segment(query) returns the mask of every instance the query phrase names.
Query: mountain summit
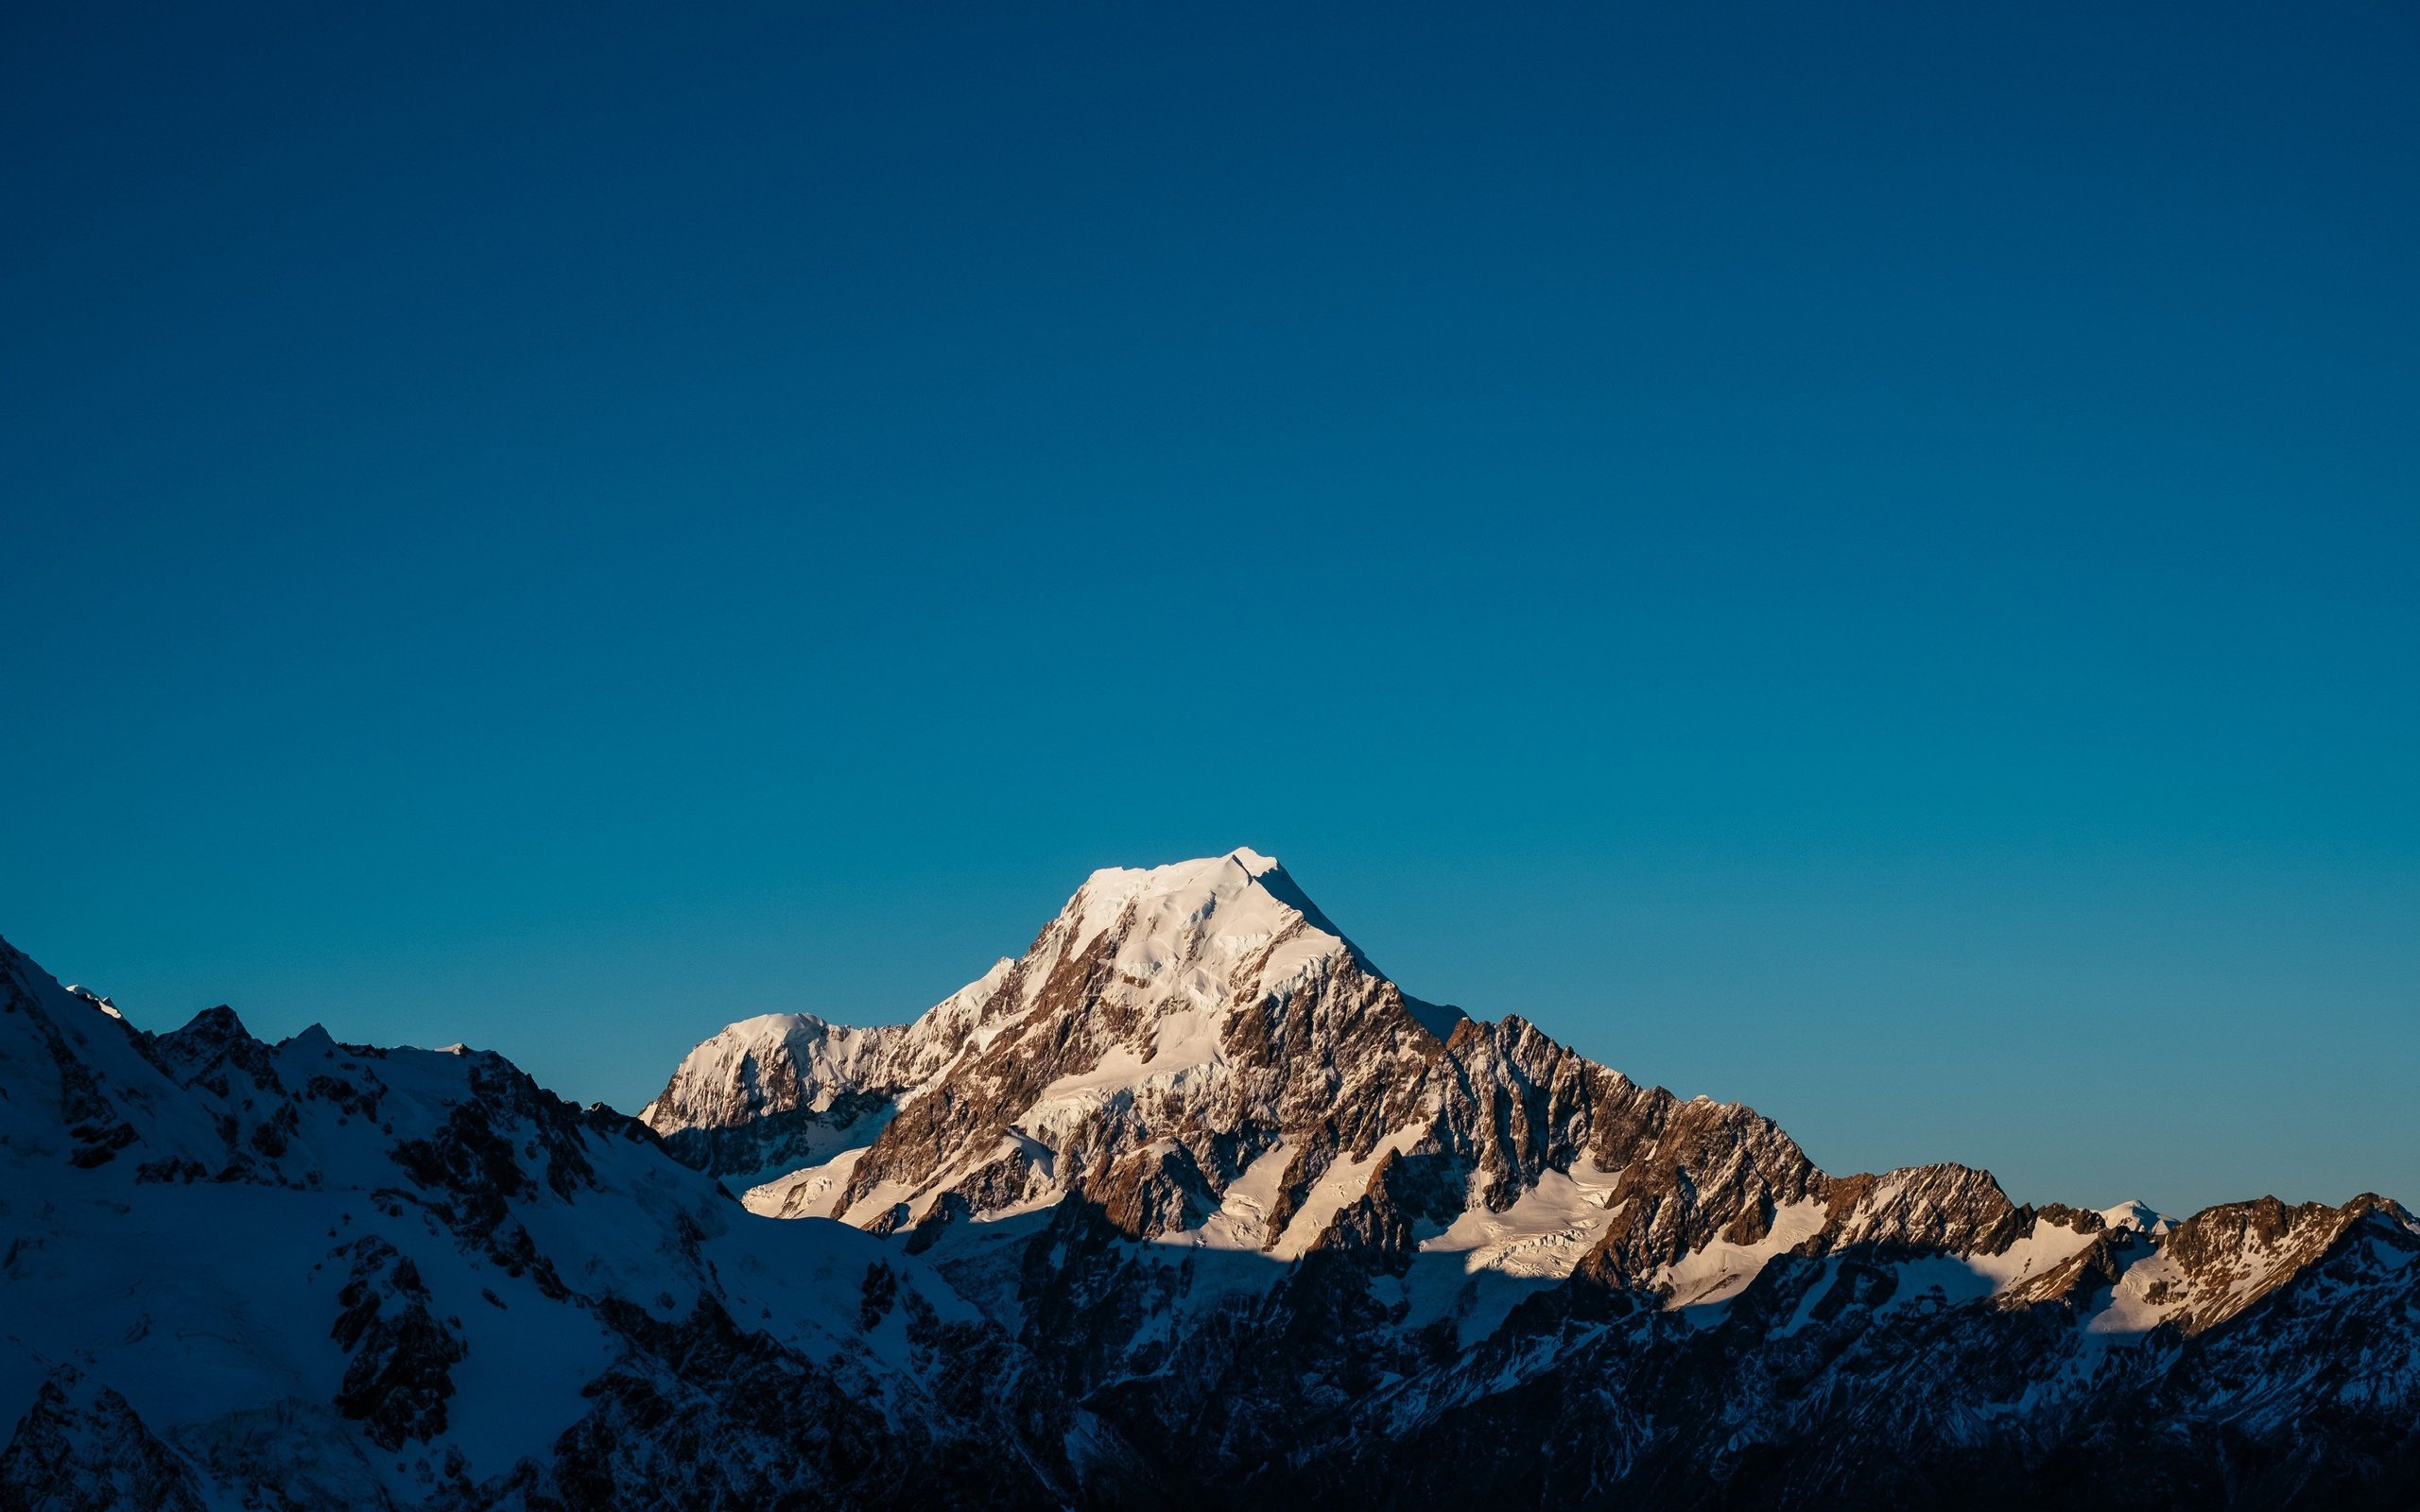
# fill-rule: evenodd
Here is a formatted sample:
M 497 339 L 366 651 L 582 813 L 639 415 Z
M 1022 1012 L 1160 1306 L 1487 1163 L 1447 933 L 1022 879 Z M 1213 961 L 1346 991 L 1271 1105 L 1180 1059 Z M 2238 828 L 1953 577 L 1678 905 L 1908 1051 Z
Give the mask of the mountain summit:
M 1463 1021 L 1461 1013 L 1404 998 L 1324 917 L 1272 857 L 1244 850 L 1147 869 L 1104 868 L 1089 877 L 1020 960 L 1004 960 L 909 1024 L 845 1030 L 810 1016 L 769 1016 L 735 1024 L 697 1048 L 640 1116 L 707 1169 L 734 1180 L 760 1211 L 848 1215 L 870 1228 L 1034 1203 L 1112 1176 L 1110 1168 L 1144 1148 L 1176 1108 L 1220 1108 L 1209 1117 L 1238 1143 L 1225 1152 L 1202 1151 L 1218 1172 L 1268 1151 L 1288 1125 L 1329 1113 L 1336 1094 L 1392 1067 L 1412 1077 Z M 1199 1170 L 1171 1176 L 1195 1198 L 1208 1192 Z M 1185 1200 L 1153 1177 L 1154 1199 Z

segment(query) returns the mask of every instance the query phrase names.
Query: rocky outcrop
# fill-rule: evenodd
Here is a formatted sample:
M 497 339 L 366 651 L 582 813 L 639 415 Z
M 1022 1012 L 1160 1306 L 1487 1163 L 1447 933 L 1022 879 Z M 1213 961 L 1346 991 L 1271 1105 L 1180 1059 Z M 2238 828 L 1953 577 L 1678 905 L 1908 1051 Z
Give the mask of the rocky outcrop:
M 409 1440 L 426 1441 L 446 1430 L 446 1401 L 456 1394 L 451 1373 L 465 1353 L 457 1327 L 436 1320 L 429 1311 L 430 1296 L 412 1262 L 374 1234 L 337 1250 L 336 1257 L 350 1261 L 349 1276 L 337 1297 L 342 1307 L 330 1334 L 350 1358 L 335 1403 L 344 1417 L 363 1422 L 372 1442 L 389 1452 Z
M 183 1458 L 151 1433 L 124 1397 L 112 1388 L 95 1385 L 71 1367 L 60 1367 L 43 1386 L 0 1454 L 0 1507 L 9 1512 L 111 1512 L 137 1508 L 149 1512 L 205 1512 L 197 1477 Z

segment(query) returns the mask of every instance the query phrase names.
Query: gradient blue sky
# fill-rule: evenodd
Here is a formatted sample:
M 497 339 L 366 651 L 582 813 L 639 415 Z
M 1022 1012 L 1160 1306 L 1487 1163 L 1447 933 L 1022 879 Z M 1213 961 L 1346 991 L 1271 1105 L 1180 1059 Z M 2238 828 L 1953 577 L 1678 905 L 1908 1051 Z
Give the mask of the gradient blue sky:
M 6 174 L 0 934 L 159 1028 L 226 999 L 260 1032 L 497 1047 L 569 1095 L 636 1107 L 694 1039 L 773 1008 L 894 1021 L 1021 948 L 1089 868 L 1261 847 L 1412 991 L 1541 1025 L 1639 1078 L 1754 1103 L 1835 1171 L 1960 1158 L 2037 1202 L 2420 1194 L 2420 11 L 2352 6 L 1436 8 L 903 7 L 645 9 L 10 7 L 0 46 Z

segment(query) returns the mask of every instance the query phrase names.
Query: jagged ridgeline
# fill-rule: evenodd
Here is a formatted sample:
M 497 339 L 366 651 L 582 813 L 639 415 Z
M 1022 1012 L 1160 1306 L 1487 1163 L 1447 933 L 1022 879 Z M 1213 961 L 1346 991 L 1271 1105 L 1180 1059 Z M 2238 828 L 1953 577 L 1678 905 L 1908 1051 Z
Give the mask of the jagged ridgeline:
M 2132 1202 L 2102 1210 L 2014 1205 L 1986 1173 L 1950 1164 L 1837 1177 L 1754 1110 L 1639 1086 L 1510 1017 L 1489 1023 L 1405 995 L 1266 857 L 1243 850 L 1170 868 L 1097 872 L 1033 942 L 910 1023 L 856 1028 L 784 1014 L 735 1023 L 700 1045 L 638 1119 L 560 1102 L 495 1056 L 344 1046 L 317 1029 L 269 1047 L 221 1009 L 153 1037 L 0 946 L 0 1507 L 195 1507 L 1353 1506 L 2411 1506 L 2420 1502 L 2420 1227 L 2394 1202 L 2227 1204 L 2175 1223 Z

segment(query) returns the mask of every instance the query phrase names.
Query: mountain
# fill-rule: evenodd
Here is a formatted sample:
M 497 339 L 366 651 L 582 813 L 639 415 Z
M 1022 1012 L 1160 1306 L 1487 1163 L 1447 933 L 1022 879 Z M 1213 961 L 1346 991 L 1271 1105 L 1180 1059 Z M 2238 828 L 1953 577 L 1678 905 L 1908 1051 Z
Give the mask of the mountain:
M 856 1506 L 1061 1506 L 1074 1485 L 1063 1446 L 1081 1433 L 1012 1342 L 900 1247 L 838 1225 L 754 1220 L 628 1115 L 560 1101 L 495 1055 L 342 1045 L 320 1029 L 265 1045 L 222 1006 L 166 1035 L 135 1031 L 107 1000 L 67 988 L 0 942 L 0 1509 Z
M 782 1014 L 735 1023 L 698 1047 L 641 1115 L 672 1152 L 777 1218 L 837 1217 L 925 1261 L 1139 1457 L 1119 1473 L 1202 1502 L 1262 1496 L 1417 1506 L 1484 1496 L 1530 1504 L 1933 1504 L 2029 1499 L 2045 1486 L 2083 1504 L 2410 1504 L 2420 1496 L 2420 1228 L 2398 1204 L 2366 1194 L 2341 1208 L 2256 1200 L 2169 1221 L 2134 1202 L 2104 1210 L 2014 1205 L 1986 1172 L 1947 1164 L 1839 1177 L 1819 1170 L 1780 1128 L 1750 1109 L 1639 1086 L 1511 1017 L 1490 1023 L 1406 995 L 1334 926 L 1275 861 L 1250 850 L 1163 868 L 1096 872 L 1032 943 L 909 1024 L 856 1030 Z
M 1033 942 L 910 1023 L 859 1028 L 782 1014 L 735 1023 L 699 1045 L 638 1118 L 562 1102 L 495 1055 L 344 1045 L 317 1028 L 272 1046 L 222 1007 L 155 1036 L 0 943 L 0 1512 L 25 1508 L 1243 1507 L 2404 1506 L 2420 1502 L 2420 1224 L 2394 1201 L 2232 1203 L 2173 1221 L 2134 1202 L 2103 1210 L 2014 1205 L 1987 1173 L 1951 1164 L 1833 1177 L 1754 1110 L 1640 1086 L 1510 1017 L 1490 1023 L 1403 993 L 1265 856 L 1247 850 L 1165 868 L 1096 872 Z

